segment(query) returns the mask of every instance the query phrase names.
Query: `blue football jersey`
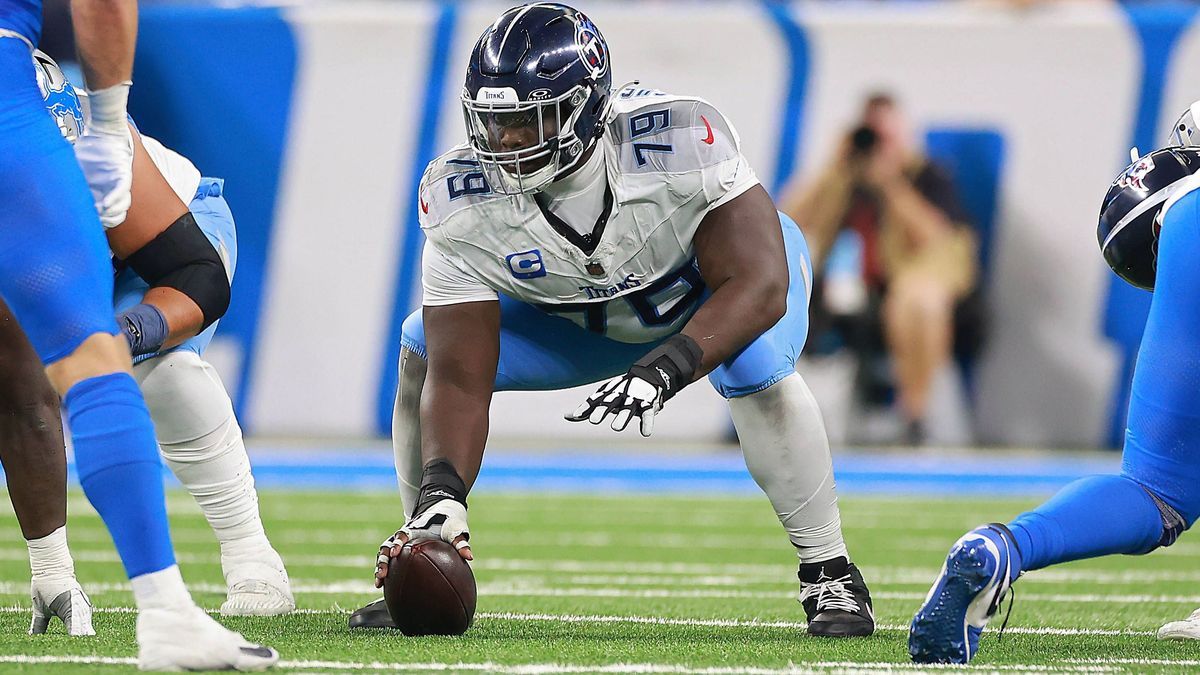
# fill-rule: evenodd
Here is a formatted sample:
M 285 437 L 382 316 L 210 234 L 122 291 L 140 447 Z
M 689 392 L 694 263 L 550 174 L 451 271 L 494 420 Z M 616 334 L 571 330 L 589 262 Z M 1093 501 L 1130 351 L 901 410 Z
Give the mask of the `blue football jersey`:
M 29 40 L 31 44 L 35 45 L 39 42 L 42 23 L 42 0 L 0 0 L 0 30 L 7 30 L 15 32 Z

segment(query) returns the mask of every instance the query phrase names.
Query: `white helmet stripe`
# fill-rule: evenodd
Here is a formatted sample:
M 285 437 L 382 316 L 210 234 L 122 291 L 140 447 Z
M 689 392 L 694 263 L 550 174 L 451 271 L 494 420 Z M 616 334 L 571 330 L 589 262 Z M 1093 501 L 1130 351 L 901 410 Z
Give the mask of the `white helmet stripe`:
M 1112 240 L 1130 223 L 1146 213 L 1162 204 L 1170 197 L 1186 182 L 1191 179 L 1191 174 L 1174 182 L 1154 193 L 1139 203 L 1122 218 L 1118 222 L 1108 234 L 1101 249 L 1107 249 Z

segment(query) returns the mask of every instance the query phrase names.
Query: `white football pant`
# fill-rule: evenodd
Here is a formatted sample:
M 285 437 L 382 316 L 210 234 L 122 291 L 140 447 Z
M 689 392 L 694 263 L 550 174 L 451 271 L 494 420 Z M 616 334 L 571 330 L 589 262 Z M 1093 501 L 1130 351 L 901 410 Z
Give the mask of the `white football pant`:
M 760 392 L 728 400 L 749 472 L 768 497 L 798 554 L 801 563 L 816 563 L 848 555 L 842 535 L 829 444 L 817 402 L 799 374 L 792 374 Z M 420 416 L 420 398 L 426 374 L 426 362 L 410 350 L 402 349 L 399 366 L 399 385 L 393 417 L 392 437 L 399 488 L 406 516 L 415 505 L 422 476 Z
M 146 399 L 164 460 L 174 474 L 196 500 L 221 545 L 223 556 L 235 556 L 270 548 L 259 515 L 257 494 L 240 427 L 235 416 L 231 400 L 214 368 L 193 352 L 180 349 L 137 364 L 133 371 Z

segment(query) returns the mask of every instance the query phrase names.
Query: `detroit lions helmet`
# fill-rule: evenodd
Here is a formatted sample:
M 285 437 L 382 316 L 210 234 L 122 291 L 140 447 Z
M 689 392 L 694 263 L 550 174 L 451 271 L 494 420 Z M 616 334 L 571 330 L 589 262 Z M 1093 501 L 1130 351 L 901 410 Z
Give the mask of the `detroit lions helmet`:
M 1167 146 L 1200 146 L 1200 101 L 1195 101 L 1181 115 L 1172 128 Z
M 1156 272 L 1158 239 L 1162 224 L 1162 209 L 1166 201 L 1181 188 L 1184 182 L 1200 169 L 1200 148 L 1173 146 L 1151 152 L 1135 160 L 1112 183 L 1102 205 L 1097 234 L 1104 258 L 1116 274 L 1134 286 L 1148 290 L 1154 290 Z
M 79 94 L 55 61 L 41 50 L 34 50 L 33 56 L 37 81 L 47 109 L 55 121 L 65 139 L 72 143 L 83 133 L 85 117 Z
M 551 3 L 532 3 L 508 9 L 484 31 L 472 50 L 461 98 L 469 141 L 493 190 L 510 195 L 533 192 L 569 171 L 602 135 L 611 100 L 611 71 L 608 47 L 599 30 L 584 14 L 568 6 Z

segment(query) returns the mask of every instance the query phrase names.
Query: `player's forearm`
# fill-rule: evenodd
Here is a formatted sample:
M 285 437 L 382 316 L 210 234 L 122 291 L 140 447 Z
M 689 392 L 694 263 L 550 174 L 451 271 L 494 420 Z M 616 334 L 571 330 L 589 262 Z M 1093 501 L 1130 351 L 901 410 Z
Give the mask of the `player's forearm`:
M 473 391 L 451 384 L 436 384 L 429 377 L 422 398 L 421 420 L 422 444 L 422 463 L 426 464 L 433 459 L 444 458 L 452 464 L 469 491 L 479 473 L 485 448 L 489 425 L 490 392 Z
M 765 332 L 781 319 L 786 311 L 788 278 L 777 279 L 767 275 L 748 275 L 743 278 L 734 278 L 723 283 L 701 307 L 685 326 L 682 333 L 694 339 L 703 352 L 700 367 L 695 375 L 697 379 L 711 371 Z
M 169 287 L 155 287 L 148 290 L 143 299 L 143 303 L 154 306 L 162 314 L 167 326 L 167 336 L 160 349 L 168 349 L 176 346 L 199 334 L 204 328 L 204 314 L 196 302 L 180 291 Z
M 103 89 L 131 79 L 137 30 L 138 13 L 136 0 L 71 0 L 71 10 L 77 48 L 88 89 L 94 90 Z

